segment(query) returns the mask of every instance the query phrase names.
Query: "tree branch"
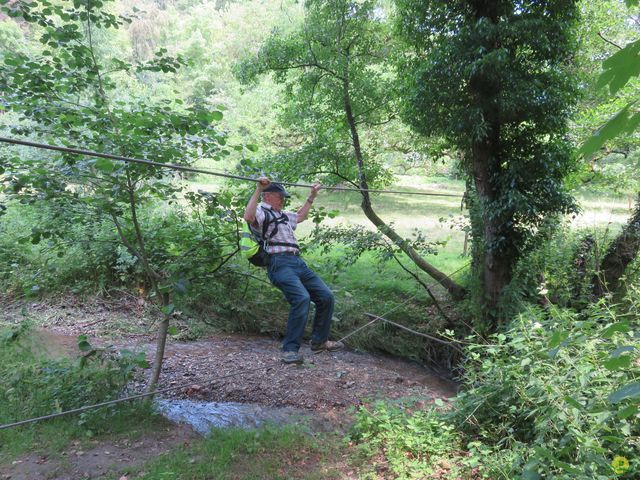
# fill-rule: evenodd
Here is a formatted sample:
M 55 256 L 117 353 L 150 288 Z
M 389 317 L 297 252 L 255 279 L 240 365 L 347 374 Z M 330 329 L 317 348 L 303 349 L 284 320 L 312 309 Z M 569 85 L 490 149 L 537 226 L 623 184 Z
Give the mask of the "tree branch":
M 605 42 L 621 50 L 623 48 L 612 41 L 605 38 L 601 32 L 598 32 L 597 35 Z

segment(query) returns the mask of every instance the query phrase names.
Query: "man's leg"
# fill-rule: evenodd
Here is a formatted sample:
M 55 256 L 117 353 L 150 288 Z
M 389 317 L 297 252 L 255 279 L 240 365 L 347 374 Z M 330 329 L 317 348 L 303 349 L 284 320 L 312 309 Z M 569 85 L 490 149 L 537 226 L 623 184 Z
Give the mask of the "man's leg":
M 287 325 L 286 335 L 283 341 L 282 348 L 284 352 L 291 351 L 297 352 L 302 344 L 304 329 L 307 321 L 310 301 L 310 295 L 305 288 L 297 274 L 294 262 L 300 260 L 295 257 L 279 256 L 271 259 L 272 264 L 269 269 L 268 274 L 272 283 L 282 291 L 290 305 L 290 310 Z
M 316 273 L 304 265 L 300 274 L 301 282 L 309 293 L 311 299 L 315 305 L 315 314 L 311 338 L 311 342 L 315 344 L 322 344 L 328 339 L 333 316 L 334 304 L 334 295 L 328 287 Z

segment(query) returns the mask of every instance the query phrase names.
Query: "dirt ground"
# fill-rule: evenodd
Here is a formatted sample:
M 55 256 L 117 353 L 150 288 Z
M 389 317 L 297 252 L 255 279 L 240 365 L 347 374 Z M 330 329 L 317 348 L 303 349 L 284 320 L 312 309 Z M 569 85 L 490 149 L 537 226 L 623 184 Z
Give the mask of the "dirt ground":
M 92 441 L 90 448 L 80 448 L 78 441 L 62 451 L 50 456 L 39 453 L 32 453 L 22 457 L 5 466 L 0 465 L 0 480 L 65 480 L 96 479 L 116 474 L 116 478 L 128 467 L 138 466 L 173 448 L 181 446 L 188 447 L 191 442 L 198 441 L 200 437 L 188 426 L 180 425 L 170 425 L 165 429 L 142 437 L 134 441 L 125 439 L 117 441 L 104 439 Z M 126 475 L 120 475 L 120 480 L 130 480 Z
M 313 354 L 307 346 L 303 347 L 304 365 L 300 366 L 280 364 L 279 340 L 265 337 L 219 334 L 189 342 L 168 340 L 159 387 L 181 386 L 175 390 L 162 395 L 167 398 L 182 398 L 205 401 L 250 403 L 273 407 L 296 407 L 320 415 L 338 429 L 347 428 L 349 420 L 348 409 L 376 399 L 393 399 L 411 397 L 426 404 L 438 399 L 445 400 L 455 394 L 456 386 L 418 365 L 407 361 L 348 350 L 332 353 Z M 50 356 L 77 355 L 77 335 L 86 334 L 91 344 L 146 351 L 148 360 L 152 360 L 155 350 L 152 321 L 146 318 L 143 304 L 134 300 L 125 305 L 97 300 L 82 302 L 76 299 L 63 299 L 58 302 L 21 304 L 7 304 L 3 321 L 18 322 L 30 317 L 38 327 L 38 333 Z M 147 459 L 193 438 L 195 434 L 182 425 L 156 437 L 143 439 L 138 447 L 112 445 L 97 445 L 94 452 L 85 452 L 81 455 L 70 451 L 66 458 L 73 460 L 59 476 L 41 476 L 38 469 L 49 462 L 31 454 L 8 468 L 0 468 L 0 479 L 55 478 L 59 479 L 100 478 L 100 472 L 108 471 L 114 461 L 143 463 Z M 83 458 L 92 458 L 94 466 L 88 470 L 82 462 Z M 143 390 L 143 379 L 131 387 L 136 391 Z

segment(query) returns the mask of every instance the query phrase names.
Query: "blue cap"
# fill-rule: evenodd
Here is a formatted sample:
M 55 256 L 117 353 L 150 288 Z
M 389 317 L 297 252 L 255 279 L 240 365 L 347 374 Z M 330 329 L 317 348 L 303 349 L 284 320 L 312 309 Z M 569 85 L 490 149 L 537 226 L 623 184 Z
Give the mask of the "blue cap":
M 272 183 L 262 191 L 264 192 L 262 193 L 273 192 L 278 193 L 284 196 L 285 197 L 290 197 L 290 195 L 281 184 L 277 183 Z

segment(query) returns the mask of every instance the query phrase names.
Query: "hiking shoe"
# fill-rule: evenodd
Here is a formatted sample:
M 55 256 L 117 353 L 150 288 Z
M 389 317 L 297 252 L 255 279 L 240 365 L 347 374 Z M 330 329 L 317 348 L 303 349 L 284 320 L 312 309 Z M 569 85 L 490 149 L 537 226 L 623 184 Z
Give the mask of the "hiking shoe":
M 334 352 L 344 349 L 344 344 L 339 341 L 332 341 L 328 340 L 321 343 L 317 343 L 311 342 L 310 346 L 312 351 L 313 352 L 318 353 L 324 351 Z
M 281 359 L 282 363 L 289 364 L 301 364 L 304 362 L 304 358 L 299 352 L 291 351 L 285 351 L 287 352 L 283 352 Z

